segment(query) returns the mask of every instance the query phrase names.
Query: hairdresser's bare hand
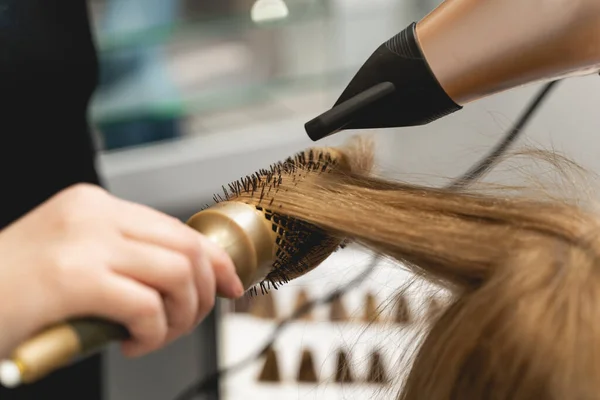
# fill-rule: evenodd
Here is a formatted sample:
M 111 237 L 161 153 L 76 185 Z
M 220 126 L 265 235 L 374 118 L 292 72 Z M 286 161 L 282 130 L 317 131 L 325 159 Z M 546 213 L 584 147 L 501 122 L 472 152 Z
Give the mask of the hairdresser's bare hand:
M 76 185 L 61 192 L 0 233 L 0 329 L 4 338 L 0 338 L 0 353 L 6 352 L 30 335 L 52 323 L 79 316 L 97 316 L 119 322 L 128 328 L 134 338 L 122 347 L 126 355 L 137 356 L 153 351 L 182 335 L 189 333 L 213 308 L 216 293 L 233 298 L 243 294 L 243 288 L 227 255 L 201 235 L 178 220 L 147 207 L 115 198 L 100 188 L 89 185 Z

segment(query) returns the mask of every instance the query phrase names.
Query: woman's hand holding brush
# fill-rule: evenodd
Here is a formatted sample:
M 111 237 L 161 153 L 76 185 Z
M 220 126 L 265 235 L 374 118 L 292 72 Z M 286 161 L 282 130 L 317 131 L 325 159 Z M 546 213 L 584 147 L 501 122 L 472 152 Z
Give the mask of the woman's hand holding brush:
M 330 149 L 318 150 L 310 149 L 229 185 L 229 189 L 211 206 L 196 213 L 184 223 L 147 208 L 117 199 L 96 187 L 78 186 L 59 194 L 0 234 L 0 286 L 0 293 L 15 303 L 9 307 L 0 303 L 0 328 L 11 332 L 0 341 L 0 371 L 0 384 L 10 388 L 32 383 L 97 351 L 113 341 L 127 341 L 124 345 L 125 354 L 133 356 L 147 353 L 190 331 L 213 307 L 215 296 L 237 297 L 248 291 L 268 290 L 303 275 L 317 266 L 343 243 L 343 239 L 292 216 L 276 214 L 256 204 L 275 194 L 284 181 L 291 180 L 297 193 L 299 180 L 335 171 L 366 170 L 372 157 L 361 157 L 357 163 L 341 152 Z M 14 292 L 19 286 L 27 290 Z
M 48 325 L 76 317 L 91 316 L 106 319 L 124 325 L 133 338 L 122 345 L 127 356 L 139 356 L 158 349 L 192 330 L 213 308 L 216 294 L 232 298 L 242 296 L 243 288 L 230 257 L 197 232 L 178 220 L 147 207 L 115 198 L 100 188 L 89 185 L 77 185 L 59 193 L 22 218 L 0 232 L 0 356 L 5 356 L 22 341 Z

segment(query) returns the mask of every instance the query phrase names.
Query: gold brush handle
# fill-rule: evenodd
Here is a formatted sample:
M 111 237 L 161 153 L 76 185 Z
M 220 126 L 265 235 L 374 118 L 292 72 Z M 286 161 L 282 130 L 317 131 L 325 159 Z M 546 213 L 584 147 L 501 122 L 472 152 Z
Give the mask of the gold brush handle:
M 13 388 L 23 384 L 32 383 L 54 371 L 69 365 L 77 359 L 98 351 L 113 341 L 124 340 L 129 337 L 129 333 L 123 326 L 102 320 L 90 318 L 85 318 L 62 323 L 49 328 L 25 342 L 15 349 L 11 355 L 10 359 L 0 362 L 0 383 L 7 388 Z
M 129 334 L 123 326 L 103 320 L 89 318 L 75 320 L 50 327 L 22 344 L 12 353 L 10 359 L 0 361 L 0 384 L 9 388 L 34 382 L 59 369 L 69 365 L 78 359 L 100 350 L 112 342 L 128 339 Z M 235 263 L 236 271 L 246 290 L 254 285 L 268 273 L 275 255 L 275 236 L 263 213 L 258 211 L 255 207 L 245 204 L 233 202 L 222 202 L 193 216 L 186 224 L 200 232 L 223 248 Z

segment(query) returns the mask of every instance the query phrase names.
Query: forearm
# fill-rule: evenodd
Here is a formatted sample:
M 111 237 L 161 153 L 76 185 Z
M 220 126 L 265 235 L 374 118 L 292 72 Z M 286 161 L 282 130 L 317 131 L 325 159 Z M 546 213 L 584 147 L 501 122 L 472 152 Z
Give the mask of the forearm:
M 419 23 L 417 29 L 419 41 L 423 52 L 435 76 L 451 98 L 461 105 L 501 91 L 540 80 L 552 79 L 573 74 L 582 74 L 600 70 L 600 0 L 500 0 L 491 1 L 469 0 L 448 0 Z

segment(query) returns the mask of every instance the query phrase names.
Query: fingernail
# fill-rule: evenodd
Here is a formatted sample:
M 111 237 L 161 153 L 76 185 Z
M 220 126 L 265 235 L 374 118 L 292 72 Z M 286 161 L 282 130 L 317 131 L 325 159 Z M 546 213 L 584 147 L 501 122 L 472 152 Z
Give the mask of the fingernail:
M 245 290 L 241 281 L 237 275 L 235 275 L 235 279 L 233 284 L 232 285 L 232 293 L 236 299 L 237 298 L 242 297 L 245 291 Z
M 240 278 L 237 273 L 234 263 L 231 260 L 229 269 L 232 282 L 230 286 L 231 294 L 236 298 L 240 297 L 246 292 Z

